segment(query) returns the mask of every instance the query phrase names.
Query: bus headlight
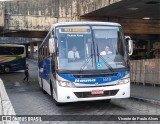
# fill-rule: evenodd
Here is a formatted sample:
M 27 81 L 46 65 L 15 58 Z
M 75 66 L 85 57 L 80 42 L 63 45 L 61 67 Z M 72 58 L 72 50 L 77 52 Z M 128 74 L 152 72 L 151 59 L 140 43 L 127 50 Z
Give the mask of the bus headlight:
M 65 87 L 69 87 L 74 88 L 75 87 L 74 83 L 70 82 L 62 81 L 58 81 L 59 85 L 60 86 Z
M 130 82 L 130 78 L 128 77 L 129 78 L 124 78 L 118 81 L 118 85 L 123 84 L 129 83 Z

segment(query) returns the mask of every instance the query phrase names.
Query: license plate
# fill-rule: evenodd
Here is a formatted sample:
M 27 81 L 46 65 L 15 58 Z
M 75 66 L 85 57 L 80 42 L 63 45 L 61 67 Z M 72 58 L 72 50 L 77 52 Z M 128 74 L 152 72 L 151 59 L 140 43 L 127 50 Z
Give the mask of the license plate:
M 104 94 L 104 91 L 102 90 L 93 90 L 92 89 L 91 94 Z

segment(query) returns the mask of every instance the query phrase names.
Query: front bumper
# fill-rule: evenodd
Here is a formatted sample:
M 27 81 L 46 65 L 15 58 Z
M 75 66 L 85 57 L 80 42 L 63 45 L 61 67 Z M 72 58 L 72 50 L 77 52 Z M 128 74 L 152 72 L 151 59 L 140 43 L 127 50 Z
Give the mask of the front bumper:
M 97 87 L 81 88 L 74 88 L 62 87 L 58 85 L 56 86 L 58 87 L 57 90 L 57 96 L 56 101 L 61 103 L 68 102 L 73 102 L 84 101 L 101 100 L 109 99 L 122 98 L 129 98 L 130 96 L 130 83 L 128 83 L 124 84 L 111 86 Z M 92 95 L 91 92 L 93 90 L 103 90 L 104 92 L 104 94 L 102 95 Z

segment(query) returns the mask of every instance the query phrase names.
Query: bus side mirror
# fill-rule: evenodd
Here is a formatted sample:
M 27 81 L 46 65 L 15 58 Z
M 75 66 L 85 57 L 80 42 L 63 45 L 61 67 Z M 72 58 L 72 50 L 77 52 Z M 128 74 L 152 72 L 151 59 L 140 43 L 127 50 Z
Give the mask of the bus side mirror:
M 133 41 L 132 40 L 128 40 L 129 53 L 127 54 L 132 55 L 133 51 Z
M 52 54 L 55 52 L 55 45 L 54 38 L 50 38 L 49 41 L 49 53 Z

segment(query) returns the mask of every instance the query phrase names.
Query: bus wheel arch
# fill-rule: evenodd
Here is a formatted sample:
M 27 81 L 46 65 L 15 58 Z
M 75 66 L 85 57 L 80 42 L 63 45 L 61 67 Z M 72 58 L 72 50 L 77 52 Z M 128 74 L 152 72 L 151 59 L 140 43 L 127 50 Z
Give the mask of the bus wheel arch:
M 56 106 L 64 106 L 65 104 L 66 103 L 61 103 L 56 101 L 53 95 L 53 87 L 51 79 L 50 81 L 50 90 L 51 96 Z
M 51 96 L 53 99 L 53 87 L 51 79 L 50 81 L 50 90 Z
M 44 94 L 48 93 L 44 90 L 43 85 L 43 80 L 41 76 L 41 88 Z
M 41 76 L 40 85 L 43 90 L 43 81 Z

